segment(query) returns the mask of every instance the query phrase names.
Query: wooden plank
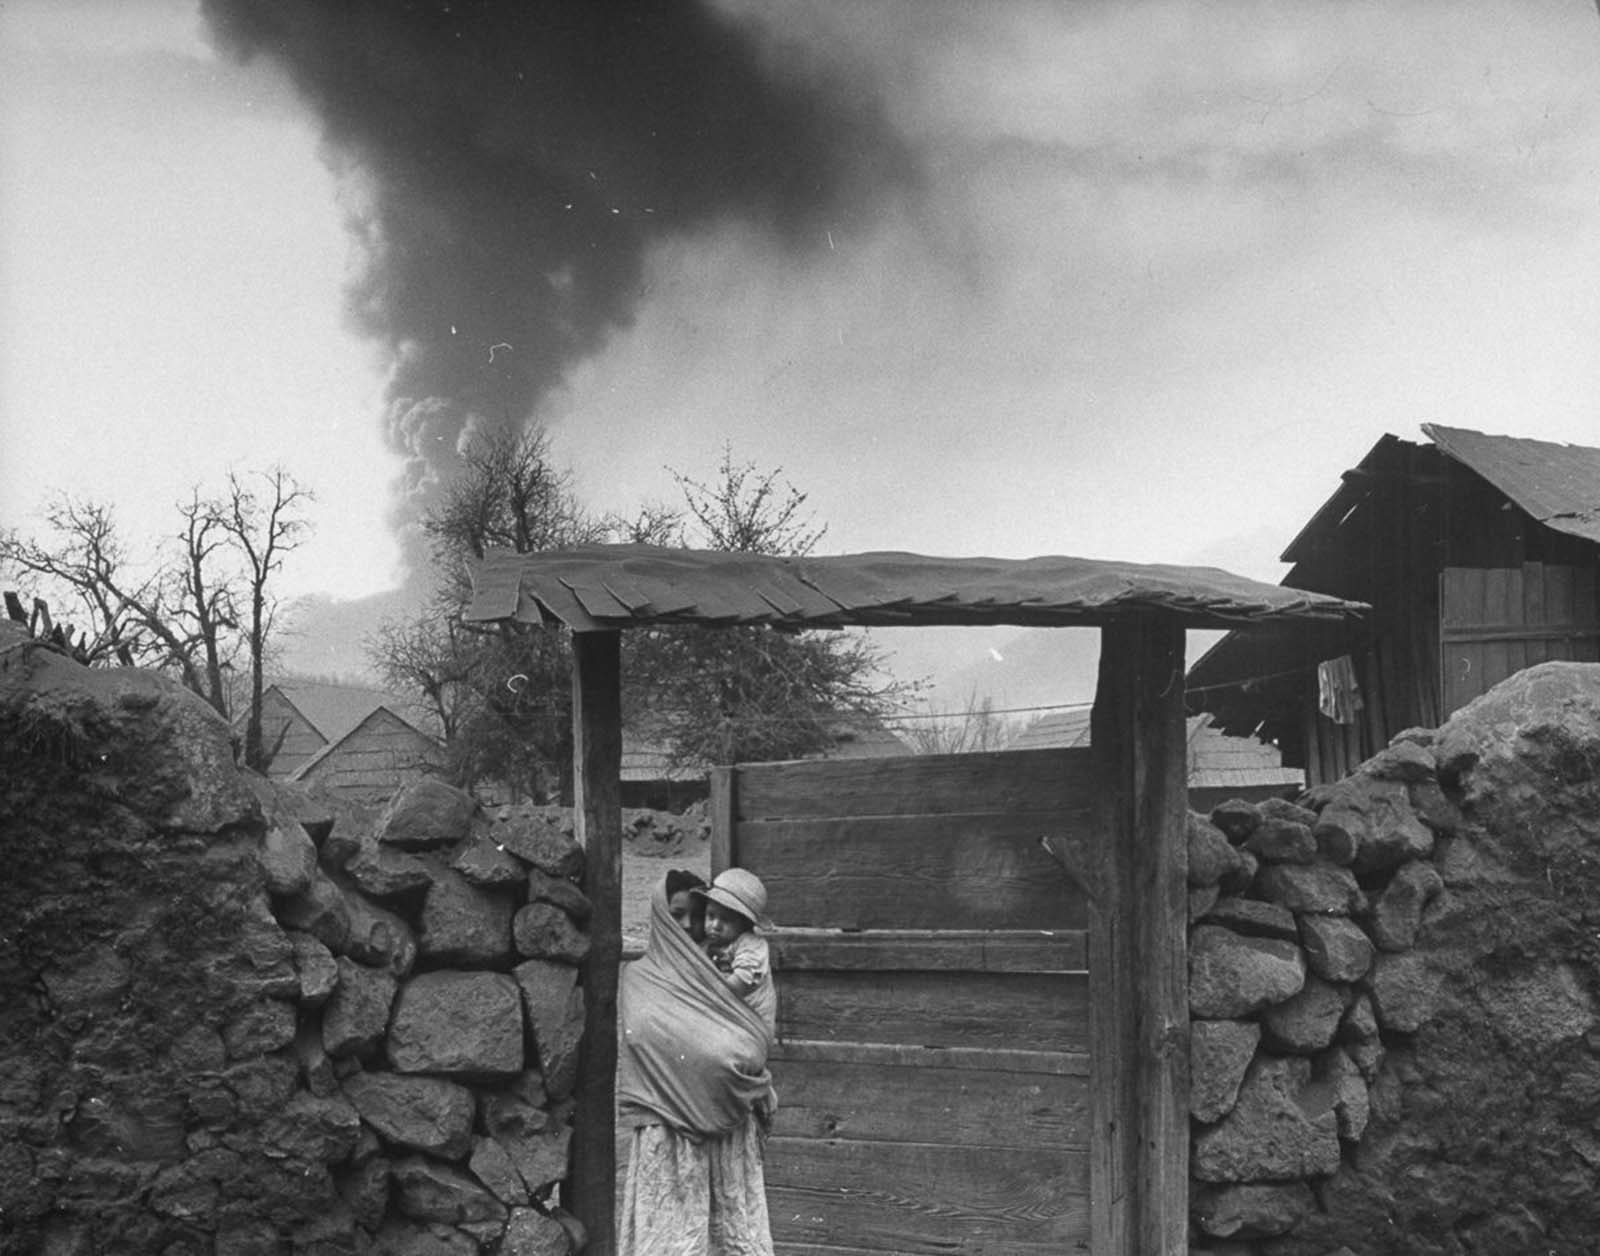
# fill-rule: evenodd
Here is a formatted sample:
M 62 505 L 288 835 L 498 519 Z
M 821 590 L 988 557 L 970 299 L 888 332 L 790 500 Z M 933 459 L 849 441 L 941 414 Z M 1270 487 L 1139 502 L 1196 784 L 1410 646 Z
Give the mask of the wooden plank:
M 1503 604 L 1506 596 L 1504 568 L 1490 568 L 1477 573 L 1481 600 L 1469 622 L 1473 623 L 1504 622 Z M 1508 661 L 1509 653 L 1504 643 L 1488 642 L 1481 644 L 1475 682 L 1469 687 L 1471 691 L 1467 700 L 1482 694 L 1509 674 Z
M 888 759 L 747 765 L 740 767 L 737 820 L 792 819 L 960 812 L 1068 810 L 1093 791 L 1094 783 L 1088 750 L 1071 748 L 972 755 L 914 756 Z
M 1560 658 L 1560 654 L 1550 654 L 1549 638 L 1543 636 L 1549 629 L 1549 607 L 1544 599 L 1544 563 L 1522 563 L 1522 621 L 1528 636 L 1522 650 L 1527 651 L 1522 667 L 1531 667 L 1550 658 Z
M 1477 572 L 1464 568 L 1447 568 L 1440 574 L 1441 602 L 1440 616 L 1441 632 L 1440 661 L 1442 708 L 1439 716 L 1446 718 L 1477 694 L 1472 690 L 1482 670 L 1483 660 L 1479 647 L 1468 644 L 1458 646 L 1451 640 L 1454 629 L 1473 623 L 1481 612 L 1482 594 L 1481 581 Z
M 1576 571 L 1569 566 L 1550 565 L 1543 568 L 1544 585 L 1545 623 L 1552 625 L 1572 625 L 1579 622 L 1576 601 Z M 1550 658 L 1569 658 L 1582 657 L 1573 652 L 1573 643 L 1565 639 L 1558 645 L 1553 647 L 1549 653 Z
M 861 1037 L 860 1026 L 870 1026 L 874 1041 L 920 1045 L 1074 1051 L 1086 1049 L 1088 1041 L 1088 979 L 1082 974 L 907 972 L 799 972 L 786 972 L 778 978 L 780 1036 L 784 1039 L 826 1039 L 847 1026 L 852 1037 Z
M 1506 625 L 1460 626 L 1450 629 L 1444 640 L 1453 645 L 1515 645 L 1528 642 L 1563 642 L 1597 635 L 1592 627 L 1586 632 L 1571 623 L 1562 626 L 1552 625 L 1539 628 L 1530 628 L 1515 624 Z
M 781 1242 L 774 1240 L 774 1256 L 916 1256 L 916 1254 L 881 1248 L 870 1249 L 853 1246 L 840 1246 L 832 1244 Z
M 1597 602 L 1597 568 L 1591 567 L 1573 568 L 1573 597 L 1574 607 L 1573 618 L 1575 623 L 1591 627 L 1600 622 L 1600 606 Z M 1600 638 L 1587 636 L 1575 646 L 1571 657 L 1576 661 L 1594 662 L 1600 660 Z
M 1187 1250 L 1189 1149 L 1185 806 L 1186 742 L 1183 706 L 1184 636 L 1181 626 L 1143 617 L 1104 630 L 1091 740 L 1103 799 L 1102 850 L 1090 928 L 1091 1185 L 1092 1247 L 1097 1256 L 1182 1256 Z
M 621 738 L 619 633 L 574 633 L 573 689 L 575 822 L 577 839 L 585 851 L 584 889 L 593 907 L 587 930 L 592 949 L 581 967 L 581 982 L 586 1001 L 586 1019 L 580 1059 L 572 1156 L 573 1209 L 588 1231 L 590 1256 L 613 1256 L 615 1245 L 616 1160 L 615 1155 L 615 1075 L 617 1064 L 617 985 L 621 948 L 621 872 L 622 850 L 620 792 Z
M 897 1066 L 847 1050 L 838 1058 L 819 1047 L 808 1059 L 775 1054 L 769 1059 L 780 1100 L 775 1133 L 784 1136 L 992 1146 L 1086 1149 L 1088 1134 L 1088 1085 L 1086 1077 L 924 1064 Z M 968 1052 L 968 1064 L 983 1053 Z M 923 1052 L 929 1059 L 948 1053 Z
M 944 926 L 957 929 L 1067 929 L 1084 927 L 1088 916 L 1082 894 L 1040 843 L 1042 838 L 1064 834 L 1075 842 L 1093 826 L 1093 815 L 1086 807 L 1076 810 L 744 822 L 735 825 L 739 863 L 757 873 L 768 886 L 771 912 L 777 920 L 817 927 L 884 929 Z M 742 797 L 747 778 L 741 770 L 738 788 Z
M 1388 744 L 1384 721 L 1384 699 L 1377 651 L 1368 651 L 1356 662 L 1364 707 L 1360 713 L 1363 759 Z
M 1494 616 L 1494 622 L 1515 624 L 1523 633 L 1504 642 L 1503 673 L 1494 684 L 1527 667 L 1527 654 L 1523 639 L 1527 627 L 1521 616 L 1523 600 L 1523 576 L 1520 566 L 1491 573 L 1490 590 L 1496 601 L 1491 602 L 1488 609 Z
M 779 929 L 767 935 L 775 965 L 783 971 L 807 969 L 850 970 L 928 970 L 1010 972 L 1086 972 L 1086 936 L 1082 929 L 1033 933 L 1002 933 L 983 931 L 892 930 L 852 933 L 823 930 Z
M 766 1146 L 766 1186 L 774 1241 L 789 1244 L 850 1245 L 867 1251 L 982 1256 L 1059 1256 L 1062 1252 L 1087 1249 L 1087 1173 L 1084 1155 L 1072 1152 L 843 1140 L 819 1140 L 773 1137 Z
M 1088 1077 L 1088 1056 L 1081 1052 L 982 1048 L 934 1047 L 919 1045 L 824 1040 L 786 1039 L 775 1043 L 769 1055 L 770 1060 L 810 1061 L 823 1059 L 902 1068 L 929 1068 Z
M 735 847 L 734 796 L 737 787 L 736 772 L 732 767 L 720 766 L 711 769 L 709 776 L 708 818 L 710 831 L 710 869 L 713 877 L 739 862 Z

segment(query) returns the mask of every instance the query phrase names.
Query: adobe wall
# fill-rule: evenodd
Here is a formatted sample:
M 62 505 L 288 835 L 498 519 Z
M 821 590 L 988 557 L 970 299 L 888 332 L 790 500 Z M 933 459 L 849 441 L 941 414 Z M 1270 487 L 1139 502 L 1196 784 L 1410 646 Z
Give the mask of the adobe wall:
M 1314 789 L 1294 803 L 1226 804 L 1189 822 L 1192 1175 L 1190 1250 L 1236 1256 L 1451 1256 L 1594 1253 L 1600 1234 L 1600 665 L 1552 663 L 1520 673 L 1459 712 L 1439 731 L 1409 730 L 1344 781 Z
M 337 811 L 233 768 L 227 729 L 204 704 L 158 675 L 131 669 L 85 669 L 4 627 L 0 634 L 0 1252 L 58 1255 L 285 1256 L 340 1254 L 562 1256 L 576 1247 L 575 1223 L 556 1204 L 567 1169 L 583 998 L 577 982 L 588 906 L 576 883 L 582 858 L 563 813 L 526 809 L 483 814 L 469 797 L 437 783 L 415 787 L 381 812 Z

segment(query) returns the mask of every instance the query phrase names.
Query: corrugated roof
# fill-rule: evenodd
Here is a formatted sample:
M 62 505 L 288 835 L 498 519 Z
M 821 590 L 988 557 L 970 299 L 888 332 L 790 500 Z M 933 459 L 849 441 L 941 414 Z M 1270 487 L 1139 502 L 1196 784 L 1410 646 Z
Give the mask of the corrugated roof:
M 1424 423 L 1422 430 L 1443 452 L 1470 468 L 1544 526 L 1600 544 L 1600 449 L 1524 438 L 1491 435 L 1469 430 Z
M 598 545 L 538 554 L 493 551 L 473 569 L 474 595 L 465 618 L 482 621 L 512 618 L 526 622 L 559 622 L 576 631 L 628 628 L 655 623 L 760 624 L 789 627 L 1006 624 L 1024 626 L 1103 625 L 1135 613 L 1163 612 L 1190 626 L 1214 626 L 1290 618 L 1337 619 L 1356 616 L 1364 605 L 1249 580 L 1218 569 L 1127 563 L 1055 556 L 1024 559 L 948 558 L 889 552 L 821 557 L 786 557 L 628 545 Z

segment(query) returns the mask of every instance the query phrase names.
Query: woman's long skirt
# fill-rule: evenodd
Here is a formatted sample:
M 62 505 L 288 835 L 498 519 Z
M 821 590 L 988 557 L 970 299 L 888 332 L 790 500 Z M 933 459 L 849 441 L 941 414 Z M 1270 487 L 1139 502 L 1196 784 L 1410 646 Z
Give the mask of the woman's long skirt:
M 618 1256 L 773 1256 L 765 1193 L 761 1143 L 753 1116 L 741 1127 L 720 1137 L 693 1139 L 662 1125 L 645 1125 L 634 1129 L 618 1226 Z

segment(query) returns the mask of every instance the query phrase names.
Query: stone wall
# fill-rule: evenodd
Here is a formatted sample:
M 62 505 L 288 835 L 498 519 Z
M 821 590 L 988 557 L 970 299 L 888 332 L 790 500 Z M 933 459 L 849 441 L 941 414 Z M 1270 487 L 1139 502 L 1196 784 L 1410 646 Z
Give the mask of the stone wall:
M 1228 803 L 1189 822 L 1192 1133 L 1191 1250 L 1234 1256 L 1466 1256 L 1479 1253 L 1593 1254 L 1600 1231 L 1600 780 L 1600 666 L 1546 663 L 1515 676 L 1457 714 L 1439 731 L 1410 730 L 1348 778 L 1290 802 Z
M 566 813 L 528 808 L 484 815 L 470 797 L 437 783 L 419 784 L 381 811 L 340 810 L 234 769 L 226 726 L 203 703 L 159 676 L 132 669 L 86 669 L 9 631 L 0 637 L 0 1069 L 0 1251 L 60 1255 L 243 1256 L 353 1253 L 563 1256 L 582 1241 L 557 1199 L 567 1168 L 583 1002 L 577 979 L 588 906 L 577 885 L 582 859 Z

